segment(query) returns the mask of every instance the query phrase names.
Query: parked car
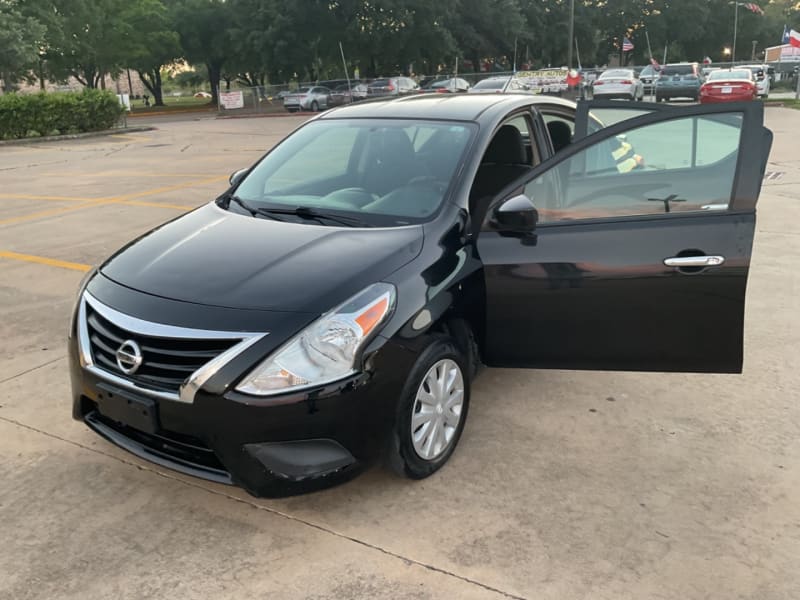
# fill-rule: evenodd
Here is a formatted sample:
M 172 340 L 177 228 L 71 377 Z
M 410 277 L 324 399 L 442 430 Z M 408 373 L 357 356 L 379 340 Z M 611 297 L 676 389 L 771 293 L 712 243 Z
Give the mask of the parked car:
M 419 93 L 419 86 L 413 79 L 406 77 L 393 77 L 389 78 L 376 79 L 367 86 L 367 93 L 368 97 L 380 97 L 403 96 Z
M 689 98 L 695 101 L 699 99 L 701 81 L 698 63 L 678 63 L 663 66 L 661 74 L 656 83 L 655 93 L 657 102 L 668 101 L 674 98 Z
M 462 93 L 467 92 L 470 88 L 470 84 L 465 80 L 461 78 L 448 78 L 450 79 L 432 81 L 422 88 L 422 92 L 451 93 Z
M 497 76 L 484 79 L 473 85 L 467 93 L 476 94 L 510 93 L 528 91 L 528 86 L 518 79 L 511 76 Z
M 297 112 L 302 110 L 306 111 L 317 112 L 322 109 L 328 108 L 331 93 L 331 89 L 321 86 L 316 86 L 312 87 L 302 87 L 292 92 L 285 95 L 283 99 L 284 106 L 288 112 Z
M 199 91 L 194 94 L 194 98 L 203 99 L 208 99 L 212 97 L 213 96 L 209 93 L 204 91 Z
M 592 88 L 593 97 L 599 99 L 617 99 L 621 98 L 633 101 L 641 101 L 644 97 L 644 86 L 633 69 L 611 69 L 603 72 L 594 82 Z
M 707 81 L 701 86 L 700 95 L 701 104 L 728 102 L 750 101 L 756 99 L 758 91 L 751 71 L 746 68 L 736 68 L 734 69 L 720 69 L 710 73 Z
M 753 79 L 757 89 L 757 96 L 767 99 L 769 95 L 771 87 L 771 80 L 769 74 L 769 66 L 761 64 L 763 65 L 745 65 L 737 66 L 736 69 L 744 68 L 750 70 L 753 75 Z
M 648 65 L 643 68 L 639 74 L 639 78 L 643 86 L 645 94 L 650 95 L 654 93 L 656 81 L 660 75 L 660 70 L 657 70 L 654 65 Z
M 390 101 L 355 103 L 308 120 L 252 166 L 232 174 L 230 188 L 216 200 L 150 231 L 106 260 L 81 282 L 68 338 L 73 416 L 126 451 L 184 473 L 243 487 L 257 495 L 287 495 L 343 481 L 380 456 L 399 474 L 418 480 L 440 469 L 455 451 L 469 413 L 471 383 L 482 363 L 493 367 L 738 373 L 742 370 L 745 293 L 755 226 L 755 210 L 771 141 L 761 103 L 673 108 L 655 105 L 635 119 L 604 125 L 590 117 L 603 106 L 538 95 L 422 95 Z M 621 170 L 609 153 L 624 135 L 646 161 L 643 169 Z M 483 409 L 503 393 L 504 378 L 498 377 Z
M 329 100 L 329 106 L 334 107 L 365 99 L 367 96 L 367 84 L 363 83 L 353 83 L 349 84 L 345 83 L 337 87 L 331 92 Z

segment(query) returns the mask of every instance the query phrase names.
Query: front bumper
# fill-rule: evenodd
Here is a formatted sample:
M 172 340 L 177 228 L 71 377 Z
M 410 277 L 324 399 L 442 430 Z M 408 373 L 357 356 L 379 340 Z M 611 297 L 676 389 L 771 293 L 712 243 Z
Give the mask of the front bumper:
M 144 381 L 131 382 L 130 377 L 99 360 L 94 341 L 87 361 L 88 321 L 84 303 L 79 302 L 68 341 L 74 416 L 106 439 L 147 460 L 193 476 L 241 486 L 257 496 L 284 496 L 316 489 L 349 479 L 381 452 L 392 423 L 397 402 L 416 356 L 413 349 L 378 336 L 365 349 L 365 369 L 360 373 L 334 383 L 266 398 L 246 395 L 235 391 L 237 381 L 306 323 L 311 316 L 240 311 L 182 303 L 127 290 L 98 276 L 90 285 L 90 291 L 129 314 L 137 314 L 176 326 L 191 327 L 204 323 L 216 323 L 226 331 L 251 327 L 272 333 L 214 370 L 216 374 L 205 380 L 196 379 L 197 372 L 186 380 L 200 382 L 189 396 L 155 391 Z M 129 335 L 136 337 L 138 324 L 133 324 Z M 95 332 L 103 321 L 92 321 Z M 140 338 L 142 345 L 152 344 L 152 340 Z
M 161 399 L 153 404 L 155 427 L 148 431 L 138 423 L 120 422 L 118 412 L 106 409 L 114 402 L 137 402 L 137 394 L 117 387 L 80 366 L 74 339 L 70 345 L 70 364 L 73 398 L 73 416 L 113 443 L 144 459 L 180 472 L 220 483 L 239 485 L 255 496 L 279 497 L 312 491 L 348 480 L 379 455 L 390 430 L 395 406 L 414 358 L 412 351 L 387 341 L 373 357 L 370 372 L 328 386 L 260 400 L 234 392 L 217 395 L 200 390 L 191 404 Z

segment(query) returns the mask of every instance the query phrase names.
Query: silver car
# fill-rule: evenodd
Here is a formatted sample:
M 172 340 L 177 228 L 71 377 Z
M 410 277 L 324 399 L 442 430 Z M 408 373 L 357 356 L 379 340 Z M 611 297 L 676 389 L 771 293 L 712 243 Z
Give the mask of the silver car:
M 328 108 L 331 89 L 321 86 L 315 86 L 313 87 L 302 87 L 284 96 L 284 106 L 288 112 L 308 111 L 315 112 Z
M 594 99 L 607 99 L 622 98 L 634 101 L 641 101 L 644 97 L 644 86 L 641 80 L 637 76 L 633 69 L 611 69 L 602 73 L 593 84 L 592 89 Z

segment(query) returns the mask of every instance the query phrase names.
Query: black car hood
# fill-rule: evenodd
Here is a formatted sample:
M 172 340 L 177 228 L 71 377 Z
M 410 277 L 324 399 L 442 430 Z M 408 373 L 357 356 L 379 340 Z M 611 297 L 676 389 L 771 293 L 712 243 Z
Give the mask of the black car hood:
M 415 258 L 422 249 L 423 231 L 421 226 L 390 228 L 346 228 L 273 221 L 225 211 L 214 204 L 209 204 L 152 231 L 125 247 L 102 266 L 100 271 L 108 278 L 124 286 L 156 296 L 200 304 L 234 308 L 319 313 L 325 312 L 367 286 L 380 280 Z

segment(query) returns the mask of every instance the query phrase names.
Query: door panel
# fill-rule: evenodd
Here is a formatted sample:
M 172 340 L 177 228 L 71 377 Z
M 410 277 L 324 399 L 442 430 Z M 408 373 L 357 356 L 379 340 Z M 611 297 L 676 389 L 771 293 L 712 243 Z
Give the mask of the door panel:
M 592 223 L 540 227 L 533 247 L 525 239 L 504 237 L 499 232 L 481 232 L 480 253 L 485 269 L 487 296 L 487 334 L 486 361 L 488 365 L 572 369 L 737 372 L 741 370 L 744 298 L 755 219 L 754 214 L 718 214 L 634 220 L 614 224 Z M 687 250 L 726 257 L 724 266 L 686 274 L 664 264 L 664 260 Z
M 675 111 L 658 111 L 618 123 L 576 142 L 511 187 L 524 190 L 540 211 L 540 225 L 530 234 L 503 232 L 489 213 L 476 242 L 485 272 L 487 317 L 484 357 L 489 366 L 705 372 L 739 372 L 741 368 L 745 293 L 755 224 L 755 208 L 772 136 L 763 126 L 763 106 L 753 104 L 722 107 L 690 107 Z M 621 170 L 613 159 L 601 166 L 598 158 L 623 136 L 654 159 L 648 168 Z M 673 152 L 662 151 L 657 139 L 643 134 L 665 127 L 684 132 L 670 143 Z M 672 266 L 671 258 L 714 257 L 708 266 Z

